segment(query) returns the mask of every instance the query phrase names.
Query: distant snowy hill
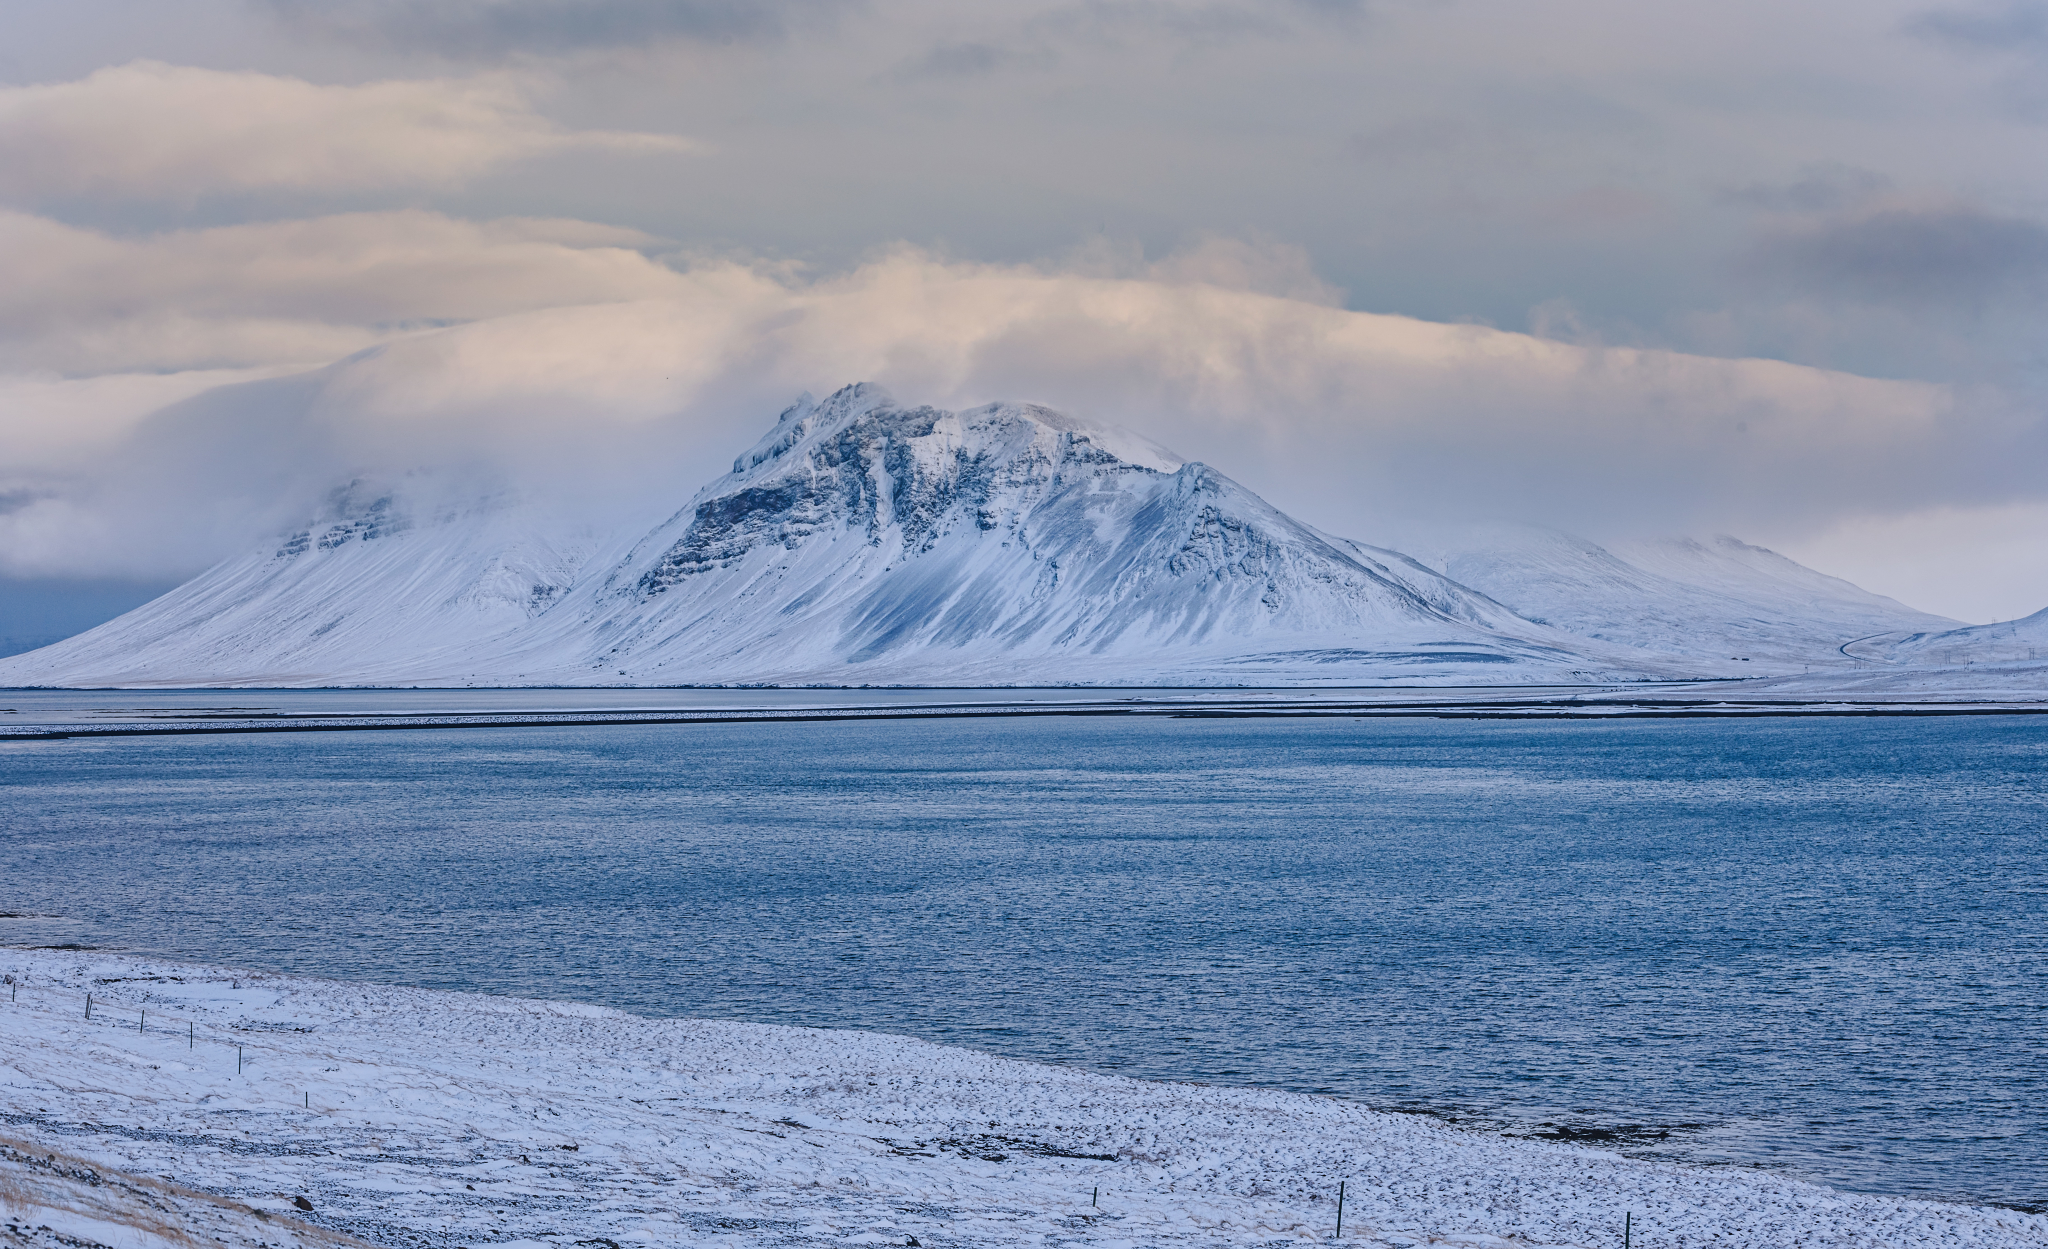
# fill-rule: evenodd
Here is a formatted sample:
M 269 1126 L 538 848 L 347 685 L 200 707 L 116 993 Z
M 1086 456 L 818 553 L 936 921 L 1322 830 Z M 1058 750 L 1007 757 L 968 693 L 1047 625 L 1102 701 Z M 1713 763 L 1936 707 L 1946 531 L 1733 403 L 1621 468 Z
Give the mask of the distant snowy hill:
M 1838 649 L 1846 642 L 1880 632 L 1954 627 L 1956 622 L 1922 612 L 1798 564 L 1780 555 L 1724 536 L 1708 542 L 1680 539 L 1604 547 L 1568 534 L 1533 527 L 1483 526 L 1440 535 L 1421 548 L 1427 563 L 1529 618 L 1585 638 L 1693 660 L 1708 673 L 1733 676 L 1768 675 L 1848 663 Z
M 329 499 L 313 522 L 87 634 L 0 663 L 0 685 L 94 685 L 1274 684 L 1571 682 L 1787 673 L 1852 662 L 1840 646 L 1871 634 L 1923 632 L 1952 625 L 1731 539 L 1607 550 L 1567 535 L 1525 528 L 1472 531 L 1417 558 L 1312 530 L 1219 473 L 1129 434 L 1028 405 L 998 404 L 962 412 L 899 405 L 863 384 L 789 407 L 765 437 L 667 521 L 633 541 L 580 531 L 507 494 L 473 496 L 430 474 L 352 484 Z
M 1863 639 L 1847 648 L 1855 656 L 1892 665 L 1954 666 L 1959 665 L 2022 665 L 2048 663 L 2048 609 L 2020 619 L 1983 625 L 1887 634 Z
M 595 536 L 542 524 L 532 511 L 503 496 L 446 501 L 447 484 L 415 476 L 388 482 L 357 481 L 333 492 L 305 526 L 256 551 L 226 562 L 133 612 L 52 646 L 0 661 L 0 683 L 115 686 L 211 684 L 294 686 L 359 683 L 410 669 L 459 669 L 468 655 L 491 652 L 493 641 L 526 625 L 576 582 L 596 549 Z

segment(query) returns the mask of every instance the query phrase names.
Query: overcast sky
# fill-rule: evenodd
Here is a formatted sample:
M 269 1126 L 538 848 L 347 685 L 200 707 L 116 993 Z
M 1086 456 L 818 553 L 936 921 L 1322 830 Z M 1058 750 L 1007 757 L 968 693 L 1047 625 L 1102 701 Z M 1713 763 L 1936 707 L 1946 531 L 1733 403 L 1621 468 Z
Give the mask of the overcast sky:
M 986 5 L 800 0 L 13 0 L 0 15 L 0 569 L 0 591 L 104 603 L 109 579 L 167 584 L 265 537 L 339 476 L 473 463 L 570 508 L 665 513 L 752 441 L 793 393 L 877 379 L 904 401 L 1035 400 L 1131 427 L 1237 478 L 1304 520 L 1369 540 L 1462 518 L 1550 523 L 1602 538 L 1731 532 L 1928 609 L 1978 622 L 2048 607 L 2048 159 L 2048 5 L 1467 0 L 1114 0 Z

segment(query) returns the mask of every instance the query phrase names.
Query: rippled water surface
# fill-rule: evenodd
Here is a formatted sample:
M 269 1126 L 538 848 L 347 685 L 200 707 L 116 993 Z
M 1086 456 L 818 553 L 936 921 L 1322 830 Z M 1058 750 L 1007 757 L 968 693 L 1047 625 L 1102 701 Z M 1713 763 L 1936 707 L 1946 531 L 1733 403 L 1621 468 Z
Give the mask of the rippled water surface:
M 898 1031 L 1020 1056 L 1149 1076 L 1318 1090 L 1518 1133 L 1604 1134 L 1630 1152 L 1773 1167 L 1857 1189 L 2048 1203 L 2048 719 L 2004 717 L 1550 723 L 1160 719 L 734 724 L 72 740 L 0 745 L 0 910 L 40 916 L 0 921 L 0 940 L 86 942 L 318 974 L 597 1001 L 642 1012 Z

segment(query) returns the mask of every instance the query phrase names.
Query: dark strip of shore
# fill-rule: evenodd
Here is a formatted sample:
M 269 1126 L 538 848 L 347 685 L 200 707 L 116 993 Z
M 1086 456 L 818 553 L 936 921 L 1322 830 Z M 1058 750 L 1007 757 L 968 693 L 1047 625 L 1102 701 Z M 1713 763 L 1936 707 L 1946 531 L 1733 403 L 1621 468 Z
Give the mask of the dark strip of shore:
M 625 725 L 772 723 L 875 720 L 1088 717 L 1204 719 L 1413 719 L 1605 721 L 1655 719 L 1853 718 L 2048 714 L 2048 703 L 1873 702 L 1581 699 L 1509 700 L 1467 699 L 1447 702 L 1247 703 L 1221 705 L 1183 701 L 1045 704 L 941 704 L 917 706 L 732 710 L 657 710 L 579 713 L 488 712 L 429 715 L 395 713 L 286 715 L 276 712 L 216 719 L 199 716 L 158 721 L 93 724 L 10 725 L 0 731 L 0 741 L 53 740 L 69 738 Z

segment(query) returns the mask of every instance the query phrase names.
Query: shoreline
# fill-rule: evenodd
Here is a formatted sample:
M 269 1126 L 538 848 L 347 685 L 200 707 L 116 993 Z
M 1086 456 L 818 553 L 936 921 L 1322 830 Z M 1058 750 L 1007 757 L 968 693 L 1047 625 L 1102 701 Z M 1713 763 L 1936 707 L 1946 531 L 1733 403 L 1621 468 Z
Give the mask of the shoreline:
M 1324 692 L 1250 698 L 1214 694 L 1173 698 L 1134 694 L 1111 698 L 746 707 L 427 711 L 289 712 L 241 708 L 131 710 L 131 718 L 81 719 L 85 712 L 52 713 L 0 708 L 0 714 L 29 718 L 0 721 L 0 743 L 95 738 L 495 728 L 597 727 L 627 725 L 790 723 L 940 719 L 1148 718 L 1261 720 L 1284 719 L 1424 719 L 1593 722 L 1699 719 L 1894 718 L 2048 714 L 2048 698 L 1847 698 L 1650 696 L 1634 691 L 1599 689 L 1531 697 L 1528 691 L 1466 692 L 1457 697 L 1331 698 Z
M 594 1006 L 311 979 L 124 954 L 11 949 L 0 953 L 15 1001 L 0 999 L 5 1135 L 240 1209 L 272 1240 L 293 1225 L 390 1245 L 750 1244 L 1101 1245 L 1331 1242 L 1338 1180 L 1346 1183 L 1345 1245 L 1607 1246 L 1628 1214 L 1643 1245 L 2044 1245 L 2048 1214 L 1845 1192 L 1767 1172 L 1642 1160 L 1579 1145 L 1480 1136 L 1436 1121 L 1308 1094 L 1145 1081 L 1007 1059 L 898 1036 L 701 1020 L 654 1020 Z M 18 1196 L 32 1178 L 17 1151 L 0 1150 L 0 1175 Z

